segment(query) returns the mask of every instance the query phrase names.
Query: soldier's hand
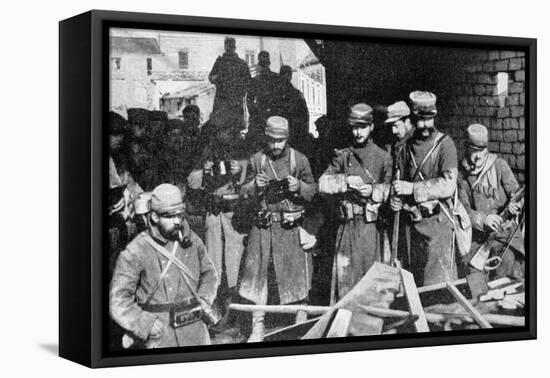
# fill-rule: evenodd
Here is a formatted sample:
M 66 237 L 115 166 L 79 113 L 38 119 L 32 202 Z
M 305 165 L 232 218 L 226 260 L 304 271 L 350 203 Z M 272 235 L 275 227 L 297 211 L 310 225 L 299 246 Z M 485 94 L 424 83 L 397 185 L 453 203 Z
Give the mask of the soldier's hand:
M 399 180 L 395 180 L 392 184 L 393 189 L 396 195 L 409 195 L 413 193 L 413 183 L 411 182 Z
M 365 184 L 364 183 L 364 182 L 360 176 L 355 176 L 351 175 L 346 178 L 346 179 L 348 186 L 354 189 L 358 189 Z
M 372 185 L 368 184 L 364 184 L 358 188 L 358 191 L 361 196 L 362 197 L 367 198 L 371 196 L 373 188 Z
M 268 184 L 269 180 L 269 179 L 266 174 L 262 172 L 256 175 L 255 182 L 258 187 L 261 188 L 265 187 Z
M 403 207 L 403 202 L 401 198 L 396 196 L 392 196 L 390 199 L 390 207 L 394 212 L 401 211 Z
M 492 231 L 496 231 L 499 228 L 503 221 L 501 217 L 499 215 L 495 214 L 489 214 L 486 218 L 484 224 L 486 227 Z
M 163 322 L 159 319 L 157 318 L 154 322 L 151 329 L 150 334 L 151 337 L 157 337 L 161 336 L 164 331 L 164 327 L 165 329 Z
M 523 198 L 521 201 L 515 202 L 511 202 L 508 206 L 508 211 L 509 211 L 511 215 L 518 215 L 523 205 Z
M 289 175 L 287 178 L 288 182 L 289 190 L 291 192 L 297 192 L 299 189 L 300 183 L 298 179 L 294 177 Z
M 211 171 L 213 167 L 214 164 L 213 161 L 207 160 L 203 163 L 203 170 L 206 171 Z
M 241 167 L 239 163 L 235 160 L 231 160 L 229 161 L 230 165 L 230 171 L 232 175 L 236 175 L 237 174 L 241 171 Z

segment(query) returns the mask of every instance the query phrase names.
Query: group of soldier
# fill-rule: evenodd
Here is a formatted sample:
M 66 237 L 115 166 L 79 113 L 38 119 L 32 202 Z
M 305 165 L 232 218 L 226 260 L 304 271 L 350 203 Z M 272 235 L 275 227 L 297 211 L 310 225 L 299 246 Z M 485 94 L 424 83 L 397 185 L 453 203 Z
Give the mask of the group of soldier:
M 291 96 L 292 105 L 282 106 L 284 87 L 286 67 L 279 76 L 269 71 L 269 54 L 259 53 L 260 75 L 253 79 L 235 52 L 235 39 L 226 38 L 226 52 L 215 63 L 209 78 L 217 87 L 214 110 L 208 125 L 198 129 L 197 109 L 184 109 L 192 118 L 191 130 L 178 133 L 194 136 L 164 160 L 161 148 L 156 150 L 164 166 L 150 164 L 144 170 L 121 167 L 111 155 L 109 161 L 110 195 L 111 276 L 109 302 L 113 328 L 120 327 L 123 347 L 146 348 L 209 344 L 211 333 L 229 318 L 228 304 L 235 301 L 260 305 L 302 303 L 313 301 L 335 303 L 353 288 L 377 260 L 411 270 L 418 286 L 453 280 L 475 268 L 468 264 L 480 245 L 490 240 L 492 254 L 499 255 L 499 265 L 490 272 L 491 278 L 509 276 L 522 279 L 524 251 L 521 228 L 524 217 L 522 200 L 510 201 L 520 187 L 506 162 L 488 151 L 488 129 L 480 124 L 468 125 L 464 156 L 459 163 L 454 141 L 436 128 L 436 96 L 429 92 L 413 91 L 408 99 L 388 106 L 384 126 L 390 129 L 395 141 L 379 146 L 373 139 L 374 121 L 373 108 L 364 102 L 350 106 L 344 126 L 338 128 L 324 117 L 317 121 L 319 139 L 305 148 L 304 120 L 298 103 L 303 97 Z M 254 311 L 248 342 L 263 341 L 265 312 Z M 125 120 L 113 115 L 111 126 L 111 154 L 115 156 L 121 141 L 115 138 Z M 243 138 L 241 121 L 244 101 L 250 114 L 248 134 Z M 350 142 L 346 147 L 337 149 L 333 135 L 345 135 Z M 146 178 L 162 171 L 170 171 L 155 180 Z M 394 245 L 396 253 L 386 254 L 387 245 Z M 139 176 L 147 182 L 143 192 Z

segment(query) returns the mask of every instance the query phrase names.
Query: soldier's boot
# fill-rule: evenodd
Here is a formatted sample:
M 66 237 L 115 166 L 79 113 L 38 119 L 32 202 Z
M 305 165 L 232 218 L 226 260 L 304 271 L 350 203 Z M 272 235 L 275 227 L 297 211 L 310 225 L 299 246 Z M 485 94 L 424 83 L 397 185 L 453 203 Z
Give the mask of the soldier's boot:
M 248 340 L 248 343 L 259 342 L 263 341 L 265 332 L 264 325 L 265 312 L 257 311 L 252 313 L 252 331 Z

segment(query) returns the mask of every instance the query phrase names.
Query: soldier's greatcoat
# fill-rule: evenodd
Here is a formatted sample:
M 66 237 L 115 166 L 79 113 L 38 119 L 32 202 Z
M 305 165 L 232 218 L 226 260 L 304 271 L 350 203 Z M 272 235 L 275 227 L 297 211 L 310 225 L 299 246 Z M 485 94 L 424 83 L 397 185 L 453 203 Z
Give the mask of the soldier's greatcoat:
M 260 71 L 258 75 L 251 80 L 251 84 L 246 98 L 247 106 L 250 115 L 249 124 L 249 134 L 257 136 L 263 135 L 266 121 L 270 116 L 277 115 L 274 113 L 280 100 L 280 93 L 278 93 L 279 85 L 279 75 L 275 73 L 267 68 Z
M 407 152 L 404 163 L 402 180 L 414 182 L 413 194 L 404 200 L 410 207 L 427 208 L 441 206 L 446 206 L 446 210 L 450 208 L 450 202 L 456 190 L 457 172 L 457 153 L 455 145 L 451 138 L 446 136 L 426 161 L 420 168 L 422 175 L 418 174 L 414 176 L 417 170 L 414 163 L 419 166 L 434 144 L 443 135 L 435 131 L 429 140 L 422 140 L 412 137 L 407 144 Z M 437 214 L 423 216 L 421 220 L 412 223 L 410 235 L 411 241 L 411 262 L 410 266 L 418 286 L 427 285 L 454 279 L 458 276 L 455 262 L 453 225 L 443 209 Z
M 209 75 L 209 79 L 216 87 L 213 112 L 218 113 L 223 113 L 226 118 L 231 120 L 238 119 L 244 124 L 244 98 L 249 87 L 251 78 L 249 69 L 247 63 L 243 60 L 235 53 L 229 53 L 225 52 L 223 55 L 218 57 L 215 62 Z
M 321 193 L 338 195 L 340 202 L 339 206 L 343 206 L 347 202 L 362 208 L 364 213 L 371 212 L 376 217 L 367 220 L 366 215 L 357 214 L 350 220 L 341 219 L 336 238 L 333 280 L 335 280 L 332 285 L 336 290 L 333 300 L 342 297 L 355 286 L 375 262 L 380 260 L 380 233 L 377 227 L 378 220 L 377 215 L 380 204 L 387 198 L 392 175 L 392 162 L 391 155 L 377 146 L 369 139 L 366 145 L 360 148 L 350 148 L 340 151 L 319 180 L 319 188 Z M 373 185 L 373 190 L 370 198 L 361 198 L 352 195 L 348 188 L 346 176 L 360 176 L 364 183 Z M 358 159 L 362 161 L 369 173 L 367 173 Z
M 126 331 L 128 336 L 134 340 L 134 347 L 150 348 L 155 347 L 173 347 L 193 345 L 210 344 L 210 339 L 206 325 L 201 321 L 174 329 L 169 326 L 169 312 L 154 313 L 145 311 L 141 307 L 149 300 L 150 305 L 176 303 L 193 299 L 193 294 L 184 281 L 178 268 L 172 263 L 158 288 L 154 290 L 169 260 L 159 254 L 146 240 L 146 235 L 150 235 L 154 241 L 171 253 L 175 242 L 166 240 L 162 235 L 153 229 L 152 232 L 143 232 L 137 235 L 119 255 L 111 283 L 110 292 L 110 313 L 113 319 Z M 190 230 L 188 224 L 184 221 L 185 233 L 191 241 L 191 246 L 184 248 L 178 243 L 175 254 L 178 259 L 185 264 L 193 276 L 189 281 L 202 300 L 211 305 L 214 300 L 218 284 L 218 276 L 213 264 L 206 252 L 204 245 L 198 236 Z M 164 334 L 159 338 L 150 338 L 151 328 L 156 318 L 161 320 L 165 326 Z
M 230 288 L 236 287 L 238 279 L 241 260 L 244 250 L 243 240 L 248 231 L 249 219 L 244 219 L 249 216 L 247 205 L 243 199 L 236 199 L 228 203 L 223 200 L 223 195 L 230 195 L 239 194 L 240 186 L 245 182 L 247 161 L 239 156 L 237 161 L 242 170 L 234 176 L 229 172 L 221 177 L 213 176 L 204 173 L 202 168 L 194 169 L 188 177 L 188 184 L 190 189 L 201 189 L 207 192 L 210 199 L 205 219 L 205 242 L 207 250 L 213 261 L 217 271 L 221 273 L 224 266 L 228 286 Z
M 279 222 L 275 222 L 268 228 L 260 228 L 254 225 L 251 229 L 245 254 L 241 281 L 239 288 L 239 295 L 255 303 L 267 303 L 268 270 L 271 260 L 273 265 L 278 295 L 275 301 L 284 304 L 301 301 L 307 298 L 310 284 L 311 272 L 311 256 L 301 248 L 298 227 L 287 229 L 283 228 Z M 271 161 L 263 171 L 272 181 L 277 177 L 281 179 L 291 175 L 300 180 L 300 186 L 298 192 L 287 196 L 287 201 L 283 200 L 275 203 L 267 203 L 264 198 L 260 200 L 259 209 L 266 209 L 275 213 L 279 213 L 284 210 L 297 210 L 304 209 L 304 203 L 311 201 L 317 190 L 307 157 L 295 150 L 295 172 L 291 172 L 290 147 L 287 145 L 279 157 Z M 255 183 L 255 176 L 262 171 L 262 156 L 268 156 L 262 151 L 253 155 L 248 164 L 246 184 L 242 188 L 243 193 L 251 195 L 258 195 L 258 189 Z
M 466 160 L 462 161 L 459 172 L 459 197 L 471 218 L 473 228 L 471 253 L 465 260 L 469 260 L 482 243 L 486 241 L 490 233 L 484 226 L 485 219 L 490 214 L 499 214 L 504 210 L 509 200 L 520 187 L 507 162 L 493 154 L 489 154 L 483 167 L 477 172 L 473 172 Z M 517 278 L 523 278 L 523 267 L 520 259 L 515 258 L 525 254 L 523 235 L 518 230 L 508 250 L 504 255 L 502 263 L 495 271 L 497 277 L 507 275 Z M 491 245 L 492 252 L 499 253 L 504 247 L 518 223 L 510 221 L 505 224 L 502 230 L 500 230 Z

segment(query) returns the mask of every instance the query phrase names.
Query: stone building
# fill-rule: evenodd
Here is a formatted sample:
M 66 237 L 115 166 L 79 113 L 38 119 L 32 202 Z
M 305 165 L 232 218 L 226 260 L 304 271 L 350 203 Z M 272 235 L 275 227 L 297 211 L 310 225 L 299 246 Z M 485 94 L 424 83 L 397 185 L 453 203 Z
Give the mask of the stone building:
M 466 127 L 472 123 L 481 123 L 488 127 L 490 134 L 490 148 L 507 160 L 521 182 L 525 181 L 525 132 L 529 127 L 525 112 L 526 90 L 525 76 L 526 58 L 523 51 L 501 51 L 406 44 L 306 40 L 325 68 L 327 93 L 327 116 L 335 122 L 342 122 L 350 105 L 359 102 L 366 102 L 372 105 L 387 105 L 399 100 L 408 100 L 408 94 L 414 90 L 429 90 L 437 95 L 438 111 L 437 126 L 452 136 L 461 154 Z

